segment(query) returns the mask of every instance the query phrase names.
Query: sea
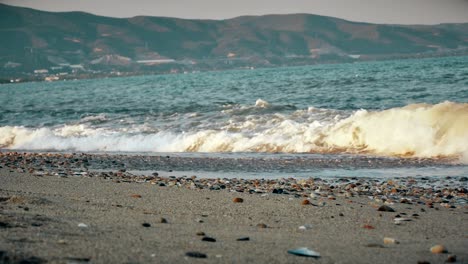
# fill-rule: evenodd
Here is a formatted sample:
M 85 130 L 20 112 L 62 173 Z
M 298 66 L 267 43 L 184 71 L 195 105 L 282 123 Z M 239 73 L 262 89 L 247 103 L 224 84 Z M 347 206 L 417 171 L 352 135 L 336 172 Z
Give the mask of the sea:
M 269 178 L 273 177 L 468 177 L 468 57 L 446 57 L 442 58 L 416 59 L 238 70 L 48 82 L 32 82 L 0 85 L 0 151 L 9 151 L 110 154 L 134 156 L 159 156 L 176 157 L 180 162 L 176 173 L 209 177 Z M 151 164 L 141 164 L 132 170 L 144 172 Z

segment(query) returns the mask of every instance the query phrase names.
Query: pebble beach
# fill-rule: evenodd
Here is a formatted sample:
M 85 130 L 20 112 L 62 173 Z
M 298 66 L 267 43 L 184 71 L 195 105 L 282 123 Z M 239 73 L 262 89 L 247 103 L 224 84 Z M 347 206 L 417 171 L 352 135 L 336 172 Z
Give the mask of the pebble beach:
M 321 178 L 278 178 L 272 179 L 206 178 L 201 175 L 177 175 L 177 165 L 191 160 L 161 156 L 153 157 L 101 154 L 0 152 L 0 263 L 256 263 L 468 263 L 468 197 L 467 193 L 468 177 L 399 177 L 390 179 L 349 177 Z M 145 174 L 135 173 L 133 164 L 138 164 L 137 160 L 150 160 L 153 167 L 144 168 Z M 217 162 L 207 158 L 190 162 Z M 166 168 L 163 174 L 157 167 Z

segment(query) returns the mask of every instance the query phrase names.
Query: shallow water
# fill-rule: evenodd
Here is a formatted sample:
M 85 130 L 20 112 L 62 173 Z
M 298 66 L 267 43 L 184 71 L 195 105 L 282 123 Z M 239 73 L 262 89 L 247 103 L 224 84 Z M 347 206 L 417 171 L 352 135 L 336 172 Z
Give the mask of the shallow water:
M 433 172 L 430 166 L 441 169 L 441 175 L 467 175 L 468 153 L 468 57 L 391 61 L 249 70 L 88 80 L 14 84 L 0 85 L 0 148 L 7 150 L 119 153 L 145 153 L 155 155 L 166 152 L 201 157 L 254 159 L 251 163 L 261 163 L 263 153 L 280 165 L 285 158 L 314 160 L 326 159 L 327 167 L 319 162 L 308 162 L 303 166 L 280 168 L 240 168 L 233 172 L 255 177 L 269 173 L 291 174 L 296 177 L 312 174 L 319 176 L 334 175 L 427 175 Z M 364 157 L 378 157 L 385 160 L 363 166 Z M 231 174 L 232 168 L 214 168 Z M 215 169 L 195 168 L 208 174 Z M 411 160 L 428 159 L 422 163 Z M 395 167 L 394 162 L 403 164 Z

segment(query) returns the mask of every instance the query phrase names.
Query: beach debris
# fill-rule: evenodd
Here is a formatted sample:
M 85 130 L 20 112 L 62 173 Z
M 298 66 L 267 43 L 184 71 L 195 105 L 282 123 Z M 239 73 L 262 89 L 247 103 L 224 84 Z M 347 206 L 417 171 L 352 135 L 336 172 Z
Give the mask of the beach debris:
M 453 263 L 457 261 L 456 255 L 449 255 L 446 260 L 445 262 L 448 263 Z
M 257 227 L 262 228 L 268 228 L 268 226 L 267 225 L 263 223 L 259 223 L 258 225 L 257 223 Z
M 162 223 L 168 223 L 167 219 L 165 218 L 160 218 L 159 222 Z
M 244 200 L 241 198 L 237 197 L 233 199 L 233 202 L 236 203 L 243 203 Z
M 132 194 L 131 197 L 134 198 L 142 198 L 142 196 L 138 194 Z
M 80 223 L 79 222 L 78 227 L 83 228 L 88 228 L 88 225 L 84 223 Z
M 151 227 L 151 224 L 147 223 L 142 223 L 142 226 L 145 227 Z
M 198 236 L 205 236 L 205 232 L 200 231 L 195 234 Z
M 307 230 L 312 228 L 312 225 L 307 224 L 299 226 L 299 230 Z
M 216 242 L 216 239 L 211 237 L 205 236 L 202 238 L 202 241 L 209 242 Z
M 367 224 L 363 225 L 363 228 L 368 229 L 375 229 L 375 227 L 371 225 Z
M 431 246 L 430 250 L 433 254 L 437 254 L 446 253 L 448 252 L 446 248 L 444 247 L 446 246 L 440 245 L 436 245 L 432 247 Z
M 300 256 L 308 257 L 312 257 L 319 258 L 320 256 L 320 254 L 318 252 L 311 250 L 306 247 L 303 247 L 299 248 L 286 251 L 290 254 Z
M 190 252 L 186 252 L 185 255 L 189 257 L 196 258 L 207 258 L 207 255 L 203 253 L 196 251 L 192 251 Z
M 395 210 L 389 206 L 385 205 L 383 205 L 379 207 L 377 211 L 390 212 L 395 212 Z
M 235 240 L 237 241 L 248 241 L 251 239 L 248 237 L 241 237 L 237 239 Z
M 309 205 L 310 203 L 310 201 L 306 199 L 302 201 L 301 204 L 304 205 Z
M 384 244 L 398 244 L 401 243 L 397 240 L 393 238 L 385 237 L 384 236 L 383 242 L 384 240 Z

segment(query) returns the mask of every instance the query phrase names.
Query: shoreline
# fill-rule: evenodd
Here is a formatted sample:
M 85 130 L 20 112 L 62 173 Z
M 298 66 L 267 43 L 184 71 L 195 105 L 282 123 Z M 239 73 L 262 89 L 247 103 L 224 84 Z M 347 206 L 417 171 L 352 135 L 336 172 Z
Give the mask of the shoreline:
M 417 184 L 421 179 L 394 180 L 350 179 L 341 178 L 331 182 L 319 178 L 301 179 L 214 179 L 191 177 L 138 176 L 121 169 L 114 172 L 94 172 L 85 170 L 81 159 L 67 165 L 59 163 L 72 158 L 60 154 L 63 159 L 47 159 L 47 154 L 0 153 L 0 260 L 6 263 L 15 263 L 35 257 L 41 263 L 179 263 L 183 262 L 232 263 L 422 263 L 442 263 L 452 255 L 456 256 L 457 263 L 468 263 L 466 250 L 468 243 L 468 213 L 466 183 L 458 188 L 449 188 L 442 185 L 423 187 Z M 312 259 L 288 254 L 288 250 L 305 247 L 320 253 L 321 257 Z M 449 253 L 435 254 L 430 252 L 431 246 L 443 244 Z M 207 255 L 203 260 L 195 258 L 186 254 L 190 252 L 197 252 Z M 398 244 L 384 244 L 384 237 L 397 239 Z M 382 205 L 390 206 L 392 212 Z

